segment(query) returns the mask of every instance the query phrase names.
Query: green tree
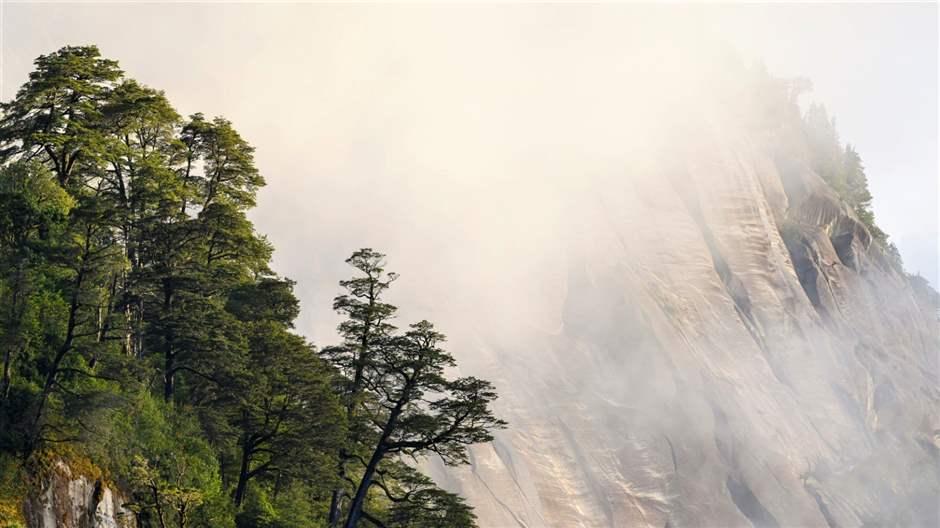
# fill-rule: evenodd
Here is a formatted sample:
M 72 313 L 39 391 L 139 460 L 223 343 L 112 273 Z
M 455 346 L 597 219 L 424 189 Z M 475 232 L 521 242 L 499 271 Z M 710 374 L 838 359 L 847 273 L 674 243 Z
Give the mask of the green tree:
M 364 384 L 374 397 L 365 406 L 378 437 L 362 473 L 345 522 L 345 528 L 355 528 L 362 517 L 362 510 L 380 464 L 386 457 L 399 456 L 415 457 L 436 453 L 447 465 L 467 464 L 467 446 L 492 440 L 491 431 L 502 427 L 506 424 L 493 416 L 490 406 L 497 396 L 490 383 L 473 377 L 465 377 L 449 380 L 444 375 L 444 369 L 456 366 L 455 360 L 439 346 L 445 339 L 427 320 L 412 325 L 409 331 L 382 347 L 366 368 L 363 376 Z
M 114 60 L 102 59 L 96 46 L 67 46 L 53 53 L 40 56 L 35 62 L 36 69 L 29 75 L 29 80 L 18 92 L 14 100 L 2 106 L 3 119 L 0 123 L 0 159 L 6 161 L 11 159 L 40 160 L 50 166 L 61 185 L 67 186 L 74 170 L 80 161 L 92 161 L 101 156 L 111 144 L 102 126 L 101 105 L 110 93 L 114 84 L 123 74 Z
M 250 479 L 275 474 L 282 479 L 330 481 L 333 473 L 326 471 L 335 459 L 335 452 L 328 448 L 340 442 L 343 421 L 331 387 L 329 375 L 313 350 L 301 338 L 273 325 L 265 324 L 255 330 L 247 378 L 233 425 L 239 432 L 240 464 L 234 498 L 235 505 L 240 505 Z
M 39 162 L 17 161 L 0 169 L 0 300 L 4 309 L 0 312 L 0 344 L 3 356 L 2 375 L 0 381 L 0 435 L 3 448 L 18 451 L 28 450 L 33 436 L 31 411 L 36 404 L 40 371 L 59 339 L 66 302 L 63 296 L 52 288 L 61 281 L 66 272 L 57 262 L 57 256 L 66 247 L 67 219 L 76 201 L 58 185 L 54 175 Z
M 441 489 L 429 478 L 411 467 L 399 461 L 385 461 L 376 472 L 374 486 L 382 491 L 382 497 L 390 503 L 384 521 L 376 516 L 363 511 L 363 517 L 375 524 L 405 528 L 422 528 L 444 526 L 451 528 L 471 528 L 476 526 L 473 510 L 461 497 Z
M 332 493 L 328 525 L 335 528 L 341 520 L 344 499 L 351 498 L 351 490 L 346 489 L 348 464 L 356 457 L 363 457 L 371 430 L 366 417 L 359 412 L 364 400 L 364 373 L 378 349 L 387 342 L 396 329 L 390 322 L 398 308 L 382 301 L 382 296 L 398 276 L 394 273 L 386 273 L 384 255 L 370 248 L 363 248 L 354 253 L 345 261 L 360 274 L 352 279 L 339 282 L 346 293 L 336 297 L 333 304 L 333 309 L 347 317 L 339 326 L 338 331 L 343 338 L 342 344 L 324 349 L 324 354 L 343 375 L 340 379 L 350 438 L 339 447 L 338 487 Z
M 397 276 L 385 272 L 384 255 L 367 248 L 356 252 L 346 261 L 359 272 L 358 276 L 340 283 L 347 293 L 336 298 L 334 308 L 348 317 L 338 327 L 345 342 L 323 352 L 343 374 L 345 401 L 350 424 L 348 441 L 340 453 L 340 478 L 351 485 L 348 507 L 343 508 L 335 490 L 329 515 L 332 523 L 342 511 L 345 528 L 356 527 L 363 517 L 379 523 L 381 514 L 365 511 L 373 489 L 385 492 L 385 499 L 393 503 L 399 519 L 408 511 L 419 511 L 420 504 L 441 515 L 462 516 L 463 503 L 396 462 L 401 458 L 436 454 L 447 464 L 467 463 L 467 446 L 492 440 L 491 431 L 503 427 L 505 423 L 493 416 L 489 405 L 497 397 L 490 383 L 473 377 L 449 379 L 444 375 L 445 369 L 455 367 L 456 361 L 439 346 L 445 339 L 426 320 L 413 325 L 400 336 L 390 321 L 396 311 L 395 307 L 382 301 L 381 297 Z M 398 497 L 392 487 L 409 485 L 421 489 Z
M 3 365 L 0 380 L 0 400 L 5 400 L 9 392 L 13 367 L 18 357 L 29 348 L 37 330 L 37 304 L 42 302 L 34 296 L 40 293 L 43 266 L 64 226 L 64 222 L 75 201 L 56 184 L 54 177 L 43 165 L 35 162 L 18 162 L 0 169 L 0 253 L 3 269 L 10 272 L 1 282 L 4 307 L 2 331 Z

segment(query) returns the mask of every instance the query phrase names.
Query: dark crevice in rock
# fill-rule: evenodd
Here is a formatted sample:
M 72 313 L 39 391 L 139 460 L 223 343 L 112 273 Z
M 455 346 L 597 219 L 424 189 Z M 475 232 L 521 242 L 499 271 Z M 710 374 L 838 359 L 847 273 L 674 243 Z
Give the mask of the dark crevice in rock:
M 734 503 L 738 509 L 751 523 L 756 528 L 781 528 L 775 517 L 765 508 L 747 485 L 730 476 L 726 479 L 726 486 Z
M 822 316 L 829 316 L 822 304 L 818 287 L 818 281 L 819 271 L 814 254 L 806 240 L 793 228 L 781 229 L 780 234 L 789 252 L 794 269 L 801 285 L 812 305 Z
M 687 210 L 699 229 L 713 262 L 713 266 L 733 304 L 736 313 L 759 348 L 766 354 L 767 348 L 758 324 L 752 312 L 752 302 L 744 284 L 731 270 L 710 227 L 705 220 L 700 203 L 687 186 L 680 183 L 681 179 L 674 175 L 671 179 L 672 184 Z
M 734 459 L 734 442 L 731 436 L 727 415 L 715 405 L 711 405 L 714 419 L 714 434 L 716 447 L 723 461 L 730 466 L 735 466 Z
M 97 514 L 98 507 L 104 497 L 104 493 L 105 489 L 102 481 L 99 477 L 95 482 L 87 514 L 87 526 L 90 528 L 97 525 L 98 517 L 98 512 Z
M 839 526 L 823 498 L 813 485 L 804 482 L 804 488 L 814 499 L 819 509 L 829 528 L 839 528 Z
M 832 236 L 830 240 L 841 263 L 847 267 L 857 271 L 858 265 L 853 244 L 855 237 L 854 233 L 848 232 Z
M 831 321 L 833 316 L 823 299 L 823 295 L 838 309 L 835 303 L 835 296 L 828 278 L 823 269 L 823 264 L 820 260 L 818 252 L 813 243 L 802 231 L 800 226 L 791 224 L 781 229 L 780 234 L 788 250 L 794 270 L 803 289 L 815 310 L 824 320 Z M 825 291 L 820 291 L 820 283 L 825 284 Z

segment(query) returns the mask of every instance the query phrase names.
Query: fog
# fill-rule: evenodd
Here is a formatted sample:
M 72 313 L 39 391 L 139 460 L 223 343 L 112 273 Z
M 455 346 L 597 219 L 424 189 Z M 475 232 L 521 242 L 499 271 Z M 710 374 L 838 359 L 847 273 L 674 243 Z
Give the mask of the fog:
M 269 184 L 253 217 L 275 245 L 277 270 L 298 280 L 305 311 L 299 328 L 320 341 L 331 337 L 335 321 L 328 307 L 335 283 L 345 272 L 342 258 L 356 247 L 369 245 L 386 251 L 404 277 L 399 290 L 411 290 L 408 280 L 432 281 L 427 266 L 448 267 L 458 274 L 481 265 L 511 266 L 514 260 L 491 237 L 512 226 L 528 233 L 510 245 L 537 247 L 559 227 L 546 220 L 557 218 L 556 188 L 617 170 L 661 120 L 642 113 L 656 107 L 646 92 L 673 91 L 673 101 L 694 94 L 699 87 L 656 85 L 649 69 L 692 68 L 702 63 L 701 44 L 723 42 L 746 62 L 763 61 L 774 75 L 811 77 L 817 91 L 804 99 L 825 102 L 837 117 L 843 139 L 857 144 L 867 166 L 879 222 L 897 242 L 910 268 L 936 281 L 936 6 L 617 6 L 555 5 L 421 6 L 245 4 L 6 4 L 3 8 L 3 99 L 22 82 L 35 56 L 69 43 L 98 43 L 105 55 L 118 59 L 129 75 L 165 91 L 180 111 L 227 116 L 258 149 L 258 163 Z M 660 58 L 661 48 L 682 43 L 683 53 Z
M 491 377 L 502 395 L 498 409 L 513 425 L 493 446 L 475 452 L 473 471 L 436 475 L 468 496 L 491 526 L 556 526 L 696 525 L 703 517 L 716 525 L 813 525 L 932 519 L 922 503 L 936 497 L 937 477 L 929 463 L 940 422 L 935 411 L 936 321 L 921 317 L 902 278 L 867 253 L 856 223 L 811 171 L 800 147 L 776 150 L 774 131 L 751 126 L 762 107 L 749 91 L 750 72 L 811 79 L 816 88 L 800 100 L 824 102 L 837 117 L 842 139 L 856 145 L 868 169 L 878 222 L 897 242 L 909 268 L 937 282 L 937 6 L 446 5 L 144 4 L 3 5 L 3 99 L 22 83 L 34 57 L 66 44 L 95 43 L 132 77 L 164 91 L 181 112 L 226 116 L 257 149 L 257 164 L 267 181 L 252 219 L 275 247 L 274 269 L 295 280 L 303 311 L 296 328 L 321 346 L 336 340 L 331 300 L 350 271 L 342 260 L 360 246 L 387 252 L 390 270 L 400 273 L 389 299 L 400 306 L 400 324 L 428 317 L 447 335 L 463 371 Z M 849 247 L 836 247 L 836 235 L 851 234 Z

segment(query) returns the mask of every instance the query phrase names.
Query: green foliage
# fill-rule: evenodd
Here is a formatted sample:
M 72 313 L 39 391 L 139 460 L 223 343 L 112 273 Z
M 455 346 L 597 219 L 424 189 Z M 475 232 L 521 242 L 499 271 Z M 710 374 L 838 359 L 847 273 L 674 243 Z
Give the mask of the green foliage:
M 2 105 L 3 119 L 0 125 L 0 160 L 29 159 L 39 155 L 48 163 L 61 184 L 68 185 L 73 170 L 86 159 L 93 159 L 107 150 L 111 143 L 102 130 L 102 102 L 109 94 L 113 85 L 122 75 L 116 62 L 101 58 L 98 49 L 93 46 L 66 47 L 50 54 L 41 56 L 35 61 L 36 68 L 13 101 Z
M 18 460 L 6 453 L 0 453 L 0 528 L 24 528 L 26 523 L 21 510 L 27 491 L 27 484 L 28 480 L 24 474 L 24 470 L 19 464 Z
M 830 118 L 822 105 L 811 104 L 803 119 L 803 129 L 809 148 L 811 166 L 850 207 L 865 227 L 878 247 L 882 250 L 888 261 L 898 272 L 903 272 L 903 266 L 900 255 L 895 245 L 888 240 L 888 235 L 878 227 L 872 208 L 872 198 L 861 157 L 850 143 L 842 146 L 837 132 L 834 118 Z
M 236 517 L 236 528 L 275 528 L 279 526 L 277 512 L 265 494 L 258 492 L 250 494 L 244 509 Z
M 834 118 L 830 118 L 823 105 L 811 104 L 803 119 L 803 128 L 810 151 L 810 162 L 812 167 L 853 210 L 875 239 L 885 245 L 887 237 L 877 226 L 871 208 L 872 196 L 869 191 L 867 178 L 861 158 L 852 145 L 847 144 L 843 147 L 837 132 Z
M 474 513 L 461 497 L 438 488 L 428 477 L 403 463 L 395 461 L 383 465 L 383 469 L 377 472 L 376 485 L 382 492 L 381 499 L 387 503 L 386 510 L 387 525 L 403 528 L 426 528 L 442 526 L 453 528 L 470 528 L 476 526 Z
M 471 508 L 396 458 L 434 451 L 450 463 L 464 463 L 466 444 L 490 440 L 488 428 L 501 426 L 486 407 L 495 396 L 488 383 L 470 378 L 448 381 L 442 373 L 454 360 L 435 345 L 444 338 L 423 322 L 401 336 L 390 322 L 397 308 L 379 300 L 396 276 L 383 272 L 383 255 L 365 248 L 348 259 L 363 275 L 341 283 L 348 293 L 337 298 L 333 308 L 349 317 L 340 327 L 343 343 L 320 354 L 291 328 L 300 310 L 291 281 L 275 276 L 268 267 L 273 249 L 246 217 L 264 181 L 254 163 L 254 150 L 227 120 L 195 114 L 184 120 L 161 92 L 124 77 L 116 62 L 101 57 L 96 47 L 79 45 L 39 57 L 29 80 L 2 109 L 0 124 L 0 344 L 3 361 L 0 383 L 0 524 L 17 526 L 23 496 L 30 491 L 21 477 L 62 459 L 94 478 L 102 478 L 130 493 L 140 528 L 175 526 L 296 528 L 329 524 L 332 498 L 349 491 L 354 478 L 367 483 L 372 470 L 386 494 L 370 493 L 367 502 L 392 526 L 473 526 Z M 371 469 L 355 465 L 372 455 L 378 440 L 383 454 Z M 401 400 L 394 419 L 386 408 Z
M 413 324 L 402 334 L 389 322 L 398 309 L 380 299 L 397 276 L 384 271 L 384 255 L 367 248 L 356 252 L 346 261 L 358 271 L 357 277 L 340 282 L 347 292 L 334 300 L 334 308 L 348 317 L 338 326 L 344 342 L 323 352 L 339 368 L 345 382 L 342 386 L 349 425 L 347 441 L 339 451 L 338 487 L 334 490 L 329 524 L 336 527 L 344 516 L 343 527 L 354 528 L 363 520 L 387 526 L 428 526 L 433 525 L 474 526 L 472 511 L 459 498 L 438 488 L 426 477 L 401 463 L 402 458 L 412 459 L 433 454 L 449 465 L 466 464 L 468 446 L 492 440 L 491 432 L 506 425 L 493 415 L 489 405 L 497 398 L 490 383 L 473 377 L 449 379 L 444 370 L 457 366 L 454 358 L 440 347 L 446 338 L 426 320 Z

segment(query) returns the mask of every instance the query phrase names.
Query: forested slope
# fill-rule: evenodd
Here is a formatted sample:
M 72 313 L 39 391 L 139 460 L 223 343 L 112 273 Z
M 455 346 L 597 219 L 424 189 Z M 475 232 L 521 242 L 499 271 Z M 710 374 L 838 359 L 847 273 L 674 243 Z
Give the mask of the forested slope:
M 264 180 L 255 165 L 252 147 L 225 118 L 181 117 L 162 93 L 126 77 L 115 62 L 101 57 L 95 46 L 67 47 L 36 59 L 35 70 L 13 100 L 3 105 L 0 132 L 0 338 L 3 360 L 0 388 L 0 525 L 37 528 L 103 526 L 176 527 L 405 526 L 474 526 L 472 508 L 400 460 L 431 453 L 452 464 L 464 463 L 466 446 L 490 440 L 489 431 L 503 425 L 488 409 L 496 394 L 485 380 L 444 376 L 455 360 L 441 347 L 445 337 L 424 320 L 399 331 L 394 325 L 395 307 L 380 300 L 395 274 L 385 274 L 383 254 L 365 248 L 348 259 L 355 276 L 342 284 L 334 308 L 345 316 L 339 344 L 318 351 L 291 327 L 299 308 L 290 280 L 276 275 L 269 266 L 273 249 L 246 217 Z

